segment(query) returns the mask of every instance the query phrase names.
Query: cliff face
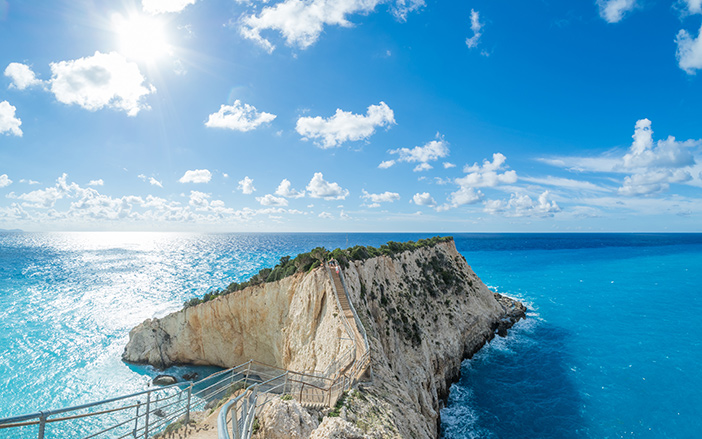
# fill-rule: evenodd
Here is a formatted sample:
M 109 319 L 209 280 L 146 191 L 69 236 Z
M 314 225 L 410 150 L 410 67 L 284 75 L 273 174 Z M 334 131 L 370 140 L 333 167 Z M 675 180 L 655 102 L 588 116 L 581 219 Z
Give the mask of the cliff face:
M 222 367 L 232 367 L 252 359 L 278 367 L 295 370 L 324 370 L 337 355 L 352 347 L 337 314 L 331 283 L 324 269 L 317 269 L 307 274 L 296 274 L 277 282 L 267 283 L 223 296 L 202 304 L 186 308 L 162 318 L 147 320 L 130 331 L 130 339 L 123 354 L 124 361 L 151 364 L 162 368 L 175 364 L 215 365 Z
M 361 384 L 347 396 L 340 417 L 364 433 L 364 437 L 438 438 L 439 413 L 452 382 L 458 379 L 461 361 L 474 353 L 495 335 L 496 329 L 502 333 L 524 314 L 525 308 L 519 303 L 492 293 L 476 275 L 450 241 L 398 254 L 393 257 L 384 256 L 352 262 L 343 271 L 350 297 L 367 332 L 371 350 L 372 382 Z M 297 371 L 323 370 L 340 353 L 350 347 L 336 307 L 331 283 L 324 268 L 296 275 L 277 282 L 246 289 L 184 310 L 160 319 L 148 320 L 132 330 L 124 356 L 126 360 L 163 366 L 175 363 L 211 364 L 228 367 L 253 359 Z
M 491 292 L 472 270 L 456 249 L 453 241 L 400 254 L 393 258 L 383 257 L 352 263 L 344 272 L 350 294 L 368 334 L 374 378 L 371 385 L 362 385 L 347 398 L 342 416 L 363 430 L 368 437 L 438 438 L 439 412 L 448 394 L 450 384 L 459 378 L 461 360 L 471 356 L 495 335 L 496 329 L 503 330 L 524 316 L 525 308 L 519 303 Z

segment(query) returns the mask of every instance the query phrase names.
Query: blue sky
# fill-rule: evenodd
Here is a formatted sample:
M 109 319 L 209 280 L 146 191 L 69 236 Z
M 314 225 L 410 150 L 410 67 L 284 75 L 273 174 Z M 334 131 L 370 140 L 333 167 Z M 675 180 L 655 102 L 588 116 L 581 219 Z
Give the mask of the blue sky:
M 702 109 L 702 1 L 607 0 L 579 2 L 539 2 L 392 0 L 288 0 L 263 2 L 252 0 L 32 1 L 0 0 L 0 142 L 0 227 L 39 230 L 308 231 L 702 231 Z

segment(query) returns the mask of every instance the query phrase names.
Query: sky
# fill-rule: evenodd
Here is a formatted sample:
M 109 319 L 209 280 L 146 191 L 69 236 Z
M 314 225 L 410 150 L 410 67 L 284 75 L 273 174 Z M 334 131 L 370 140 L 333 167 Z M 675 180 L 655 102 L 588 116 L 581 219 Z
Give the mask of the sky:
M 388 0 L 228 0 L 54 1 L 0 0 L 0 228 L 33 231 L 95 230 L 233 232 L 394 232 L 702 232 L 702 0 L 490 1 Z

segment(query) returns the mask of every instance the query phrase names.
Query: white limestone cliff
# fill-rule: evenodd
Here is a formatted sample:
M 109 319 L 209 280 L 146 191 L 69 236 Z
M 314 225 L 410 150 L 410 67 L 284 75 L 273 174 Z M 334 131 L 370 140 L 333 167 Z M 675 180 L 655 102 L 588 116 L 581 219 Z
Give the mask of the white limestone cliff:
M 340 417 L 367 438 L 437 438 L 439 433 L 439 414 L 448 394 L 450 384 L 458 379 L 461 361 L 479 350 L 499 330 L 501 334 L 525 313 L 523 304 L 491 292 L 472 270 L 456 249 L 453 240 L 389 256 L 383 256 L 352 262 L 342 270 L 351 300 L 367 333 L 371 351 L 372 381 L 358 385 L 345 399 L 340 410 Z M 319 268 L 305 274 L 297 274 L 279 281 L 245 289 L 158 319 L 148 320 L 132 330 L 124 356 L 124 360 L 164 366 L 176 363 L 207 364 L 230 367 L 252 359 L 296 371 L 322 370 L 349 347 L 333 296 L 332 287 L 325 269 Z M 333 430 L 328 421 L 323 430 L 315 430 L 315 437 L 326 437 L 322 431 Z

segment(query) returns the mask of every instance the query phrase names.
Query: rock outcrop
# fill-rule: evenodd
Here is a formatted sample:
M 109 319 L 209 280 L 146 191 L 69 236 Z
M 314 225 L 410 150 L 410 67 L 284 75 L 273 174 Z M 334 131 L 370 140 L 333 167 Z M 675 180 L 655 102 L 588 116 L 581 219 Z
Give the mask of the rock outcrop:
M 189 307 L 161 318 L 148 319 L 130 331 L 128 343 L 123 354 L 123 359 L 128 362 L 149 364 L 162 368 L 177 364 L 212 365 L 228 368 L 252 359 L 281 368 L 304 371 L 323 370 L 340 354 L 352 347 L 338 314 L 330 279 L 324 269 L 317 269 L 309 273 L 293 275 L 277 282 L 266 283 L 214 299 L 196 306 Z
M 332 437 L 324 431 L 336 432 L 334 437 L 401 438 L 437 438 L 441 411 L 451 383 L 459 378 L 461 361 L 475 353 L 498 332 L 502 334 L 526 313 L 523 305 L 489 290 L 457 251 L 453 240 L 409 251 L 344 264 L 343 273 L 351 300 L 367 333 L 371 350 L 372 378 L 351 391 L 338 409 L 339 421 L 326 421 L 314 430 L 315 437 Z M 132 330 L 124 356 L 125 360 L 164 366 L 175 363 L 211 364 L 224 367 L 237 365 L 252 358 L 276 366 L 299 371 L 323 370 L 339 354 L 349 348 L 326 270 L 319 268 L 305 274 L 297 274 L 279 281 L 245 289 L 158 319 L 148 320 Z

